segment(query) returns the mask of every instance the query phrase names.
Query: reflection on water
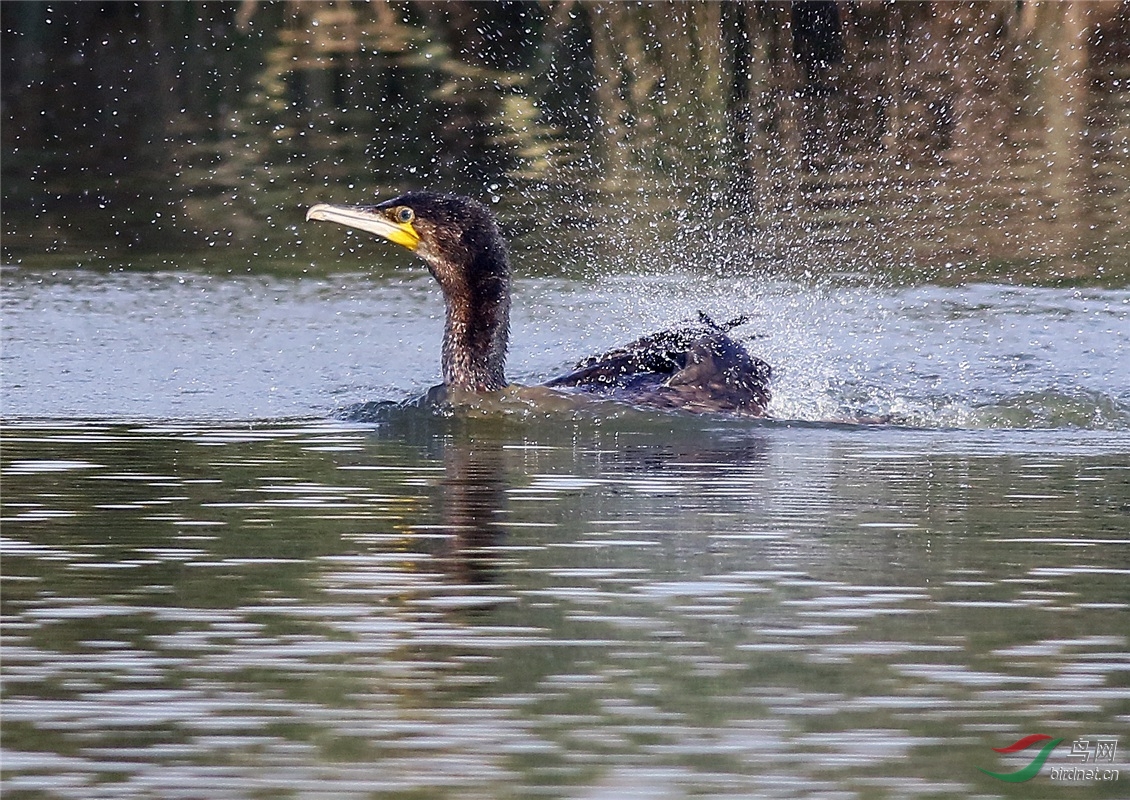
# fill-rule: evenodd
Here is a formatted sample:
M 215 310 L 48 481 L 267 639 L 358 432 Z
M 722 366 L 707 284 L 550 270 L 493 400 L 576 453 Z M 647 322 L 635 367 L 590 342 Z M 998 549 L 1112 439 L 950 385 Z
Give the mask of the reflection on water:
M 694 4 L 546 3 L 473 4 L 304 2 L 205 6 L 46 4 L 4 4 L 4 261 L 28 264 L 170 265 L 170 245 L 217 270 L 323 268 L 337 237 L 298 229 L 302 207 L 424 187 L 458 189 L 496 202 L 519 246 L 520 262 L 533 272 L 616 270 L 666 262 L 724 270 L 875 271 L 908 279 L 1003 276 L 1022 281 L 1124 282 L 1130 273 L 1125 214 L 1130 176 L 1128 6 L 1117 3 L 926 3 Z M 386 257 L 353 244 L 338 259 L 352 269 Z M 568 234 L 572 225 L 598 232 L 600 237 Z
M 614 796 L 963 796 L 1002 789 L 975 768 L 1019 768 L 990 750 L 1038 729 L 1061 737 L 1120 733 L 1128 623 L 1126 527 L 1130 482 L 1124 433 L 969 433 L 784 427 L 648 417 L 541 423 L 442 418 L 410 410 L 390 413 L 382 425 L 11 425 L 3 453 L 4 796 L 103 797 L 365 797 L 419 793 L 437 797 Z M 1115 797 L 1119 783 L 1073 786 L 1078 797 Z M 1045 773 L 1032 790 L 1054 791 Z

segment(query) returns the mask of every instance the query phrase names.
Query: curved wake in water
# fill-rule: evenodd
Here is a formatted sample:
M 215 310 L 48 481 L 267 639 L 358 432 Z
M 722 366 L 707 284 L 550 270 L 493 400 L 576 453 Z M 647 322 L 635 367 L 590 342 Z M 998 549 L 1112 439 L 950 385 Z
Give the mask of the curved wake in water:
M 1014 429 L 1045 429 L 1130 430 L 1130 409 L 1105 396 L 1092 393 L 1074 396 L 1049 391 L 1002 398 L 999 402 L 973 406 L 959 399 L 940 398 L 915 402 L 893 397 L 886 403 L 876 397 L 868 397 L 854 408 L 847 402 L 840 403 L 838 414 L 826 416 L 769 417 L 766 421 L 778 423 L 799 422 L 810 424 L 859 425 L 883 424 L 919 428 Z M 665 415 L 692 416 L 686 412 L 631 408 L 612 401 L 566 395 L 549 402 L 541 402 L 509 393 L 501 399 L 491 398 L 454 410 L 441 406 L 428 406 L 422 399 L 402 401 L 373 401 L 348 405 L 338 410 L 336 416 L 347 421 L 365 423 L 383 422 L 395 417 L 450 415 L 456 413 L 484 416 L 592 419 L 644 415 Z M 711 418 L 727 418 L 722 414 L 714 414 Z
M 782 416 L 842 415 L 889 415 L 894 422 L 926 427 L 1130 428 L 1130 337 L 1125 294 L 1100 290 L 1070 291 L 979 285 L 953 289 L 926 286 L 886 292 L 842 290 L 808 296 L 809 306 L 795 309 L 794 325 L 779 346 L 781 362 L 787 364 L 777 391 Z

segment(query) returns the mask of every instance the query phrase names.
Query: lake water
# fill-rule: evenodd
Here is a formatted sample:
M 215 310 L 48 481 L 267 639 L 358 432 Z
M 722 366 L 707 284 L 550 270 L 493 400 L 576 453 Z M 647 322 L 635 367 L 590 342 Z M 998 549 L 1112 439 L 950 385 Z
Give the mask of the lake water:
M 1130 479 L 1126 433 L 1088 430 L 927 430 L 746 423 L 628 413 L 610 416 L 443 419 L 421 411 L 398 411 L 378 423 L 314 420 L 234 423 L 21 422 L 6 425 L 4 441 L 4 708 L 6 797 L 337 797 L 996 796 L 1004 785 L 975 769 L 1013 771 L 1031 759 L 990 752 L 1035 731 L 1065 738 L 1123 735 L 1126 729 Z M 1070 789 L 1071 797 L 1118 797 L 1123 784 L 1093 781 Z M 1067 791 L 1042 776 L 1040 792 Z M 1071 765 L 1065 746 L 1049 765 Z
M 1130 769 L 1130 309 L 1130 58 L 1124 5 L 845 5 L 841 39 L 777 6 L 568 4 L 348 6 L 312 2 L 252 10 L 245 6 L 5 4 L 2 310 L 2 669 L 0 782 L 5 798 L 239 798 L 1126 797 Z M 511 398 L 451 414 L 405 404 L 437 382 L 443 302 L 420 262 L 393 246 L 300 221 L 308 204 L 385 195 L 419 184 L 473 192 L 494 206 L 512 243 L 516 277 L 508 378 L 536 384 L 591 354 L 704 312 L 719 320 L 750 315 L 734 333 L 775 368 L 771 419 L 752 421 Z M 1062 739 L 1034 779 L 1017 785 L 985 774 L 1023 770 L 1039 749 L 994 753 L 1033 733 Z M 1077 781 L 1063 775 L 1081 764 L 1101 771 Z

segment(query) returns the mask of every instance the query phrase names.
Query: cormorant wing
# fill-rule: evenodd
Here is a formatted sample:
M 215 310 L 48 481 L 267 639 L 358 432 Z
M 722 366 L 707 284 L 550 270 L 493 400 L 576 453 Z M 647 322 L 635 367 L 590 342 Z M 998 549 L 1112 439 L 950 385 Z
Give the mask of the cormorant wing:
M 742 344 L 727 335 L 726 327 L 714 325 L 708 318 L 703 318 L 704 325 L 690 326 L 648 335 L 619 348 L 580 362 L 573 371 L 546 383 L 548 387 L 573 388 L 634 404 L 665 408 L 684 408 L 688 410 L 730 412 L 762 416 L 769 401 L 768 385 L 771 371 L 768 364 L 750 355 Z

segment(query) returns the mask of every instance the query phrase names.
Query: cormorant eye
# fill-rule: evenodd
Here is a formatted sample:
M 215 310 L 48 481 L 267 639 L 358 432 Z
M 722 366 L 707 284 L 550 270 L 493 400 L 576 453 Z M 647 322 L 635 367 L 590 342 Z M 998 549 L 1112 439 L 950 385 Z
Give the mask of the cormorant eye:
M 405 206 L 401 206 L 396 210 L 395 214 L 397 221 L 403 224 L 411 223 L 414 219 L 415 215 L 413 210 L 409 207 Z

